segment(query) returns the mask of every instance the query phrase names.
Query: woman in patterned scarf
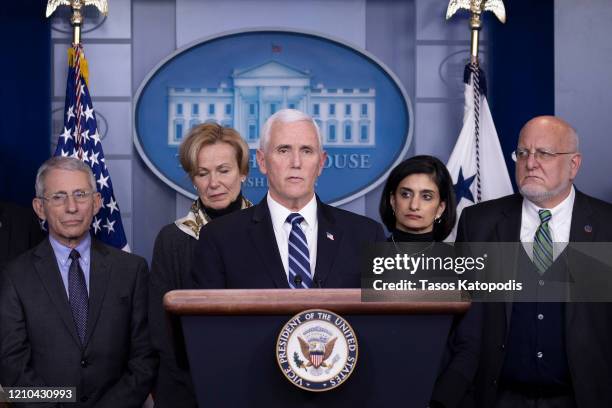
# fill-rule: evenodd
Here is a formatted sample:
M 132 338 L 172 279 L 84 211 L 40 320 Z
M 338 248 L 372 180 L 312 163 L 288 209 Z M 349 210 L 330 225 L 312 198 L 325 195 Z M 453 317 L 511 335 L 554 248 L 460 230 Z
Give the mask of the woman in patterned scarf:
M 197 405 L 184 347 L 181 326 L 175 321 L 168 321 L 163 308 L 163 297 L 166 292 L 176 289 L 193 288 L 190 272 L 193 255 L 202 226 L 216 218 L 253 205 L 241 193 L 241 183 L 245 181 L 248 172 L 249 148 L 236 130 L 213 123 L 205 123 L 193 127 L 180 146 L 179 155 L 181 165 L 192 181 L 198 197 L 192 204 L 187 215 L 162 228 L 156 239 L 151 269 L 149 300 L 149 323 L 153 346 L 160 354 L 160 364 L 158 376 L 153 394 L 156 407 L 196 407 Z

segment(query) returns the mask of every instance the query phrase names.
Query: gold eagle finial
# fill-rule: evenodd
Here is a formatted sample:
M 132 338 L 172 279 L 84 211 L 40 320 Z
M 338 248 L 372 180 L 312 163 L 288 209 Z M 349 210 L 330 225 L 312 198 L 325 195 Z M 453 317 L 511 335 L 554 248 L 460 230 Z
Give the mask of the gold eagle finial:
M 506 23 L 506 11 L 502 0 L 450 0 L 447 10 L 446 19 L 450 19 L 459 9 L 465 9 L 470 11 L 471 47 L 471 63 L 478 65 L 479 32 L 482 26 L 482 21 L 481 16 L 484 11 L 492 11 L 502 23 Z
M 72 11 L 72 15 L 70 21 L 71 25 L 73 28 L 73 44 L 80 44 L 81 26 L 83 22 L 83 16 L 81 13 L 81 9 L 86 6 L 95 6 L 105 17 L 108 13 L 108 0 L 48 0 L 46 12 L 46 18 L 50 17 L 58 7 L 63 5 L 70 6 Z
M 79 9 L 84 6 L 95 6 L 100 12 L 102 14 L 106 16 L 108 13 L 108 0 L 48 0 L 46 11 L 46 18 L 50 17 L 59 6 L 64 5 L 72 7 L 74 9 Z
M 446 19 L 450 19 L 459 9 L 464 9 L 468 10 L 473 14 L 482 14 L 483 11 L 492 11 L 502 23 L 506 23 L 506 11 L 502 0 L 450 0 L 447 10 Z

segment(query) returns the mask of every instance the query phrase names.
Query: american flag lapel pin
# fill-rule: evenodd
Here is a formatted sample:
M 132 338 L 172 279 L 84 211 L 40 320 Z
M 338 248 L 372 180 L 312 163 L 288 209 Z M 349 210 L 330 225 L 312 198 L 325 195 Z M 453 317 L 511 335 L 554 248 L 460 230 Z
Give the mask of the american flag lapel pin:
M 334 235 L 332 233 L 328 232 L 326 232 L 326 236 L 328 239 L 333 241 L 334 239 Z

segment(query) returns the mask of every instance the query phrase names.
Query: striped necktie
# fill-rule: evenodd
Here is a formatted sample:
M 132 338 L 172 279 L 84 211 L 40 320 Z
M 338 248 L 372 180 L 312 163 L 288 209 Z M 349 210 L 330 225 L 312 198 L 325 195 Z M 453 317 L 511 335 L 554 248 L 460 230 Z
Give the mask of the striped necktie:
M 538 213 L 541 222 L 537 230 L 534 238 L 533 257 L 533 261 L 540 272 L 542 274 L 553 264 L 553 243 L 551 231 L 549 226 L 549 222 L 552 216 L 550 210 L 539 210 Z
M 286 222 L 290 223 L 292 227 L 289 235 L 288 246 L 288 283 L 291 288 L 309 288 L 313 286 L 313 281 L 311 277 L 310 266 L 309 251 L 306 237 L 300 226 L 301 222 L 305 219 L 298 213 L 291 213 L 287 218 Z
M 77 332 L 82 344 L 84 344 L 88 314 L 88 295 L 84 273 L 79 263 L 80 253 L 75 249 L 73 249 L 69 256 L 72 261 L 69 268 L 68 279 L 68 283 L 69 301 L 71 309 Z

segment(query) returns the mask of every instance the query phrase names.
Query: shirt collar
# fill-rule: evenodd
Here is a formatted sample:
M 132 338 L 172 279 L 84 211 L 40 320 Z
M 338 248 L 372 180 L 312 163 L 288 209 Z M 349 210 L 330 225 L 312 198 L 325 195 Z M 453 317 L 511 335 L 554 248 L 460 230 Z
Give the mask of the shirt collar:
M 551 212 L 551 221 L 566 219 L 571 216 L 573 208 L 575 197 L 575 190 L 572 184 L 570 192 L 566 198 L 560 203 L 556 206 L 552 208 L 547 209 Z M 539 223 L 539 216 L 538 214 L 539 210 L 546 209 L 539 206 L 527 199 L 523 199 L 523 211 L 537 218 Z
M 49 240 L 52 247 L 54 251 L 56 257 L 61 265 L 68 265 L 71 261 L 69 257 L 72 249 L 68 247 L 56 240 L 53 236 L 49 235 Z M 83 240 L 74 248 L 79 252 L 81 261 L 85 264 L 89 264 L 89 260 L 91 243 L 91 237 L 88 233 Z
M 266 197 L 273 225 L 276 228 L 282 227 L 289 215 L 294 212 L 285 207 L 272 198 L 269 192 Z M 304 219 L 307 227 L 314 227 L 317 223 L 317 204 L 316 195 L 313 194 L 313 196 L 309 202 L 301 209 L 297 211 Z

